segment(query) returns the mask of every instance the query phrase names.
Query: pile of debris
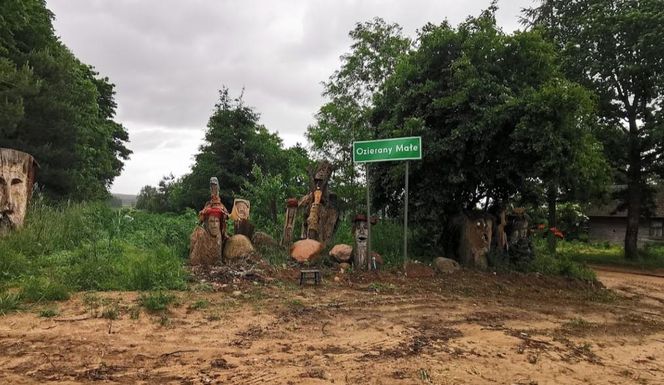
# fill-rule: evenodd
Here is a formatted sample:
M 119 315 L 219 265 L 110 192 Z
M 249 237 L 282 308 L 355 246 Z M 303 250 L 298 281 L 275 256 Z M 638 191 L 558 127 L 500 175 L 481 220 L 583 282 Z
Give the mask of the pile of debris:
M 232 261 L 229 261 L 222 265 L 213 265 L 209 266 L 199 265 L 190 267 L 191 274 L 198 281 L 202 283 L 208 283 L 215 287 L 226 284 L 231 284 L 238 283 L 242 281 L 263 283 L 273 281 L 274 267 L 255 253 L 244 258 L 240 258 Z

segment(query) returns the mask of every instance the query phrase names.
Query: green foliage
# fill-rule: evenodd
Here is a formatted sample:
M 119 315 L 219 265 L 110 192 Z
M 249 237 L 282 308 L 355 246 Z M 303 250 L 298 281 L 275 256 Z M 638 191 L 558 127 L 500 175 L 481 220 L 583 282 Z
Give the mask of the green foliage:
M 210 303 L 208 300 L 202 299 L 200 299 L 198 300 L 189 306 L 190 309 L 199 310 L 205 309 L 209 307 Z
M 190 174 L 183 177 L 181 181 L 181 201 L 174 205 L 179 208 L 188 207 L 199 207 L 209 199 L 209 177 L 217 176 L 220 183 L 220 196 L 229 209 L 233 200 L 247 182 L 260 182 L 252 179 L 252 170 L 255 164 L 266 174 L 274 175 L 281 174 L 283 182 L 304 183 L 302 175 L 305 170 L 292 169 L 291 165 L 301 163 L 296 158 L 306 159 L 306 152 L 297 148 L 284 150 L 281 138 L 276 134 L 270 132 L 258 122 L 259 116 L 252 108 L 245 105 L 242 96 L 232 99 L 228 89 L 224 87 L 220 92 L 219 102 L 215 106 L 215 110 L 209 120 L 204 142 L 195 158 L 195 163 Z
M 50 205 L 37 198 L 29 211 L 26 226 L 21 230 L 0 239 L 0 285 L 19 287 L 22 299 L 29 301 L 56 300 L 67 299 L 71 290 L 150 290 L 160 287 L 171 289 L 182 289 L 186 287 L 187 275 L 183 267 L 183 262 L 187 255 L 189 233 L 196 222 L 196 215 L 192 212 L 181 215 L 164 214 L 160 215 L 128 210 L 112 210 L 105 205 L 92 203 L 84 204 Z
M 30 153 L 37 159 L 41 166 L 37 181 L 48 195 L 55 198 L 102 199 L 108 196 L 107 188 L 122 169 L 123 163 L 131 153 L 125 146 L 128 136 L 124 127 L 113 120 L 115 114 L 114 87 L 107 78 L 102 78 L 91 67 L 80 62 L 55 36 L 51 21 L 53 16 L 41 0 L 9 0 L 2 3 L 2 21 L 0 28 L 0 147 L 14 148 Z
M 22 282 L 20 295 L 23 300 L 30 302 L 53 301 L 60 301 L 69 299 L 71 289 L 61 281 L 45 276 L 41 277 L 34 277 L 32 276 L 27 278 Z
M 664 13 L 660 12 L 664 5 L 661 0 L 634 1 L 630 0 L 605 1 L 601 0 L 582 0 L 570 2 L 565 0 L 542 0 L 539 6 L 525 11 L 525 23 L 541 29 L 562 52 L 563 68 L 569 77 L 594 91 L 597 96 L 599 109 L 598 119 L 599 123 L 598 132 L 615 173 L 616 184 L 628 186 L 618 197 L 623 201 L 628 210 L 628 224 L 625 242 L 626 254 L 631 259 L 637 259 L 638 222 L 645 209 L 643 204 L 653 196 L 647 184 L 655 178 L 664 174 L 662 163 L 664 108 L 664 63 L 661 59 L 661 53 L 664 49 Z
M 14 311 L 18 310 L 20 307 L 21 299 L 18 293 L 8 292 L 0 292 L 0 317 Z
M 329 99 L 319 110 L 316 116 L 316 123 L 308 127 L 306 134 L 317 156 L 333 161 L 337 167 L 333 180 L 336 192 L 342 200 L 348 201 L 350 211 L 356 211 L 361 203 L 365 186 L 360 181 L 362 174 L 352 160 L 352 141 L 375 138 L 369 119 L 373 108 L 372 103 L 373 98 L 388 77 L 393 72 L 400 57 L 407 52 L 410 46 L 410 40 L 402 35 L 401 27 L 396 24 L 390 24 L 378 17 L 370 21 L 356 24 L 348 35 L 352 40 L 351 51 L 341 57 L 342 64 L 339 70 L 335 71 L 324 85 L 323 95 Z
M 39 315 L 40 317 L 47 318 L 51 318 L 57 316 L 59 313 L 57 309 L 53 308 L 48 308 L 40 310 Z
M 161 290 L 147 293 L 142 293 L 139 299 L 139 304 L 149 311 L 163 311 L 167 310 L 169 304 L 171 304 L 177 298 L 173 295 L 165 292 Z
M 629 259 L 625 258 L 624 249 L 617 245 L 612 245 L 608 243 L 597 243 L 593 244 L 589 243 L 574 241 L 569 242 L 560 242 L 558 249 L 558 254 L 577 262 L 582 263 L 601 265 L 613 265 L 646 270 L 653 269 L 664 268 L 664 246 L 657 244 L 647 244 L 640 253 L 638 259 Z
M 410 180 L 411 218 L 427 232 L 417 235 L 432 242 L 434 248 L 442 246 L 448 233 L 443 230 L 454 215 L 464 209 L 471 210 L 486 202 L 502 203 L 517 198 L 527 201 L 537 200 L 532 191 L 543 186 L 554 194 L 563 188 L 578 186 L 581 175 L 588 175 L 601 180 L 603 161 L 601 150 L 592 136 L 588 122 L 593 100 L 583 88 L 565 79 L 558 67 L 555 48 L 536 31 L 507 34 L 497 27 L 493 7 L 476 18 L 470 18 L 455 29 L 445 22 L 437 26 L 429 24 L 421 29 L 415 49 L 401 60 L 375 100 L 373 119 L 378 137 L 421 135 L 425 146 L 425 156 L 421 161 L 411 162 Z M 371 166 L 376 207 L 388 207 L 390 214 L 398 217 L 403 197 L 404 171 L 403 165 L 377 164 Z

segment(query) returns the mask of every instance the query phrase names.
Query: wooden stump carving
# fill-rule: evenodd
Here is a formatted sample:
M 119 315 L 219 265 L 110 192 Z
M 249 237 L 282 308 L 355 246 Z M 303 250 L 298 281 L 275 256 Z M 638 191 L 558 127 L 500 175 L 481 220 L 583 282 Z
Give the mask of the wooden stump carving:
M 11 149 L 0 148 L 0 236 L 8 233 L 23 226 L 28 204 L 32 194 L 32 190 L 35 180 L 36 171 L 38 167 L 37 163 L 31 155 L 23 152 Z

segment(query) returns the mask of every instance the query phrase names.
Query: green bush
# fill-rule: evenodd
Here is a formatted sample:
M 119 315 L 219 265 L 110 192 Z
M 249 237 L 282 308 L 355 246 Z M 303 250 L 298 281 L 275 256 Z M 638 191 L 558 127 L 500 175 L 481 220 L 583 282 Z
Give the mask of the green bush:
M 169 304 L 170 304 L 175 300 L 175 296 L 164 292 L 160 290 L 148 293 L 143 293 L 139 298 L 139 304 L 149 311 L 162 311 L 167 310 Z
M 36 277 L 31 276 L 25 279 L 21 287 L 20 295 L 21 299 L 29 302 L 56 301 L 67 300 L 70 296 L 70 288 L 63 283 L 46 276 Z
M 0 315 L 5 315 L 11 312 L 18 310 L 20 307 L 20 297 L 17 293 L 3 292 L 0 295 Z
M 38 197 L 30 207 L 25 227 L 0 239 L 0 288 L 17 288 L 22 300 L 31 302 L 67 299 L 71 290 L 152 290 L 157 288 L 182 289 L 186 287 L 187 275 L 183 267 L 188 251 L 190 233 L 197 220 L 195 212 L 189 211 L 181 215 L 163 214 L 151 214 L 128 209 L 114 210 L 102 203 L 48 204 Z

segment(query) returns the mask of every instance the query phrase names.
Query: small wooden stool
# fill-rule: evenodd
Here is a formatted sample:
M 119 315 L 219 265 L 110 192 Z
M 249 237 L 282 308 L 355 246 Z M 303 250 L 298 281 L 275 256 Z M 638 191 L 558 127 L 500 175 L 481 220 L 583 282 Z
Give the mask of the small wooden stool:
M 310 269 L 306 270 L 301 270 L 300 273 L 300 285 L 303 285 L 306 280 L 308 275 L 313 274 L 313 277 L 315 285 L 318 285 L 321 281 L 320 270 L 314 269 Z

